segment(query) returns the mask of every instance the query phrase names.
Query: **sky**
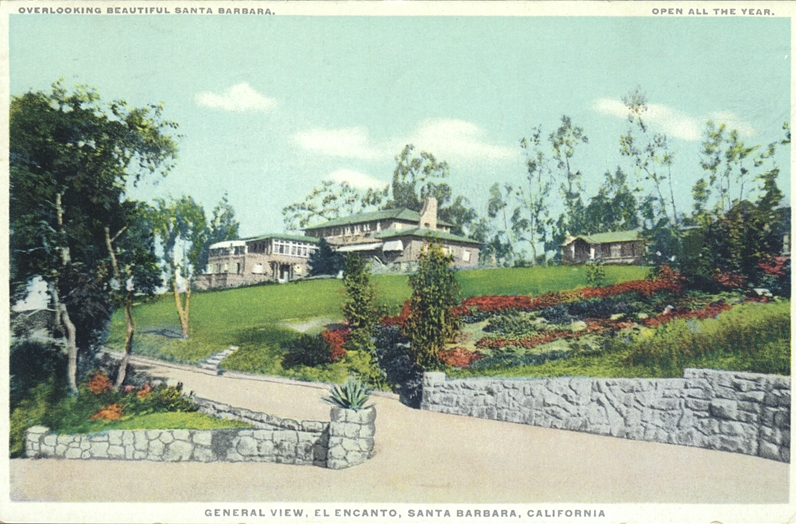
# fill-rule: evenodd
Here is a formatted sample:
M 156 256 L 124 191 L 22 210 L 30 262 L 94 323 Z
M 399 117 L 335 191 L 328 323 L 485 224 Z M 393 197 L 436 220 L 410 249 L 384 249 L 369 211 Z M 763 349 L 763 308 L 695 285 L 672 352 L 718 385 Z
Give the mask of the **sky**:
M 134 15 L 14 15 L 10 16 L 10 85 L 12 97 L 30 90 L 45 90 L 60 77 L 69 85 L 93 85 L 105 101 L 122 99 L 135 106 L 164 102 L 164 118 L 179 123 L 179 160 L 165 179 L 149 180 L 130 191 L 133 197 L 146 200 L 161 196 L 190 194 L 210 211 L 226 192 L 241 223 L 241 236 L 284 231 L 281 209 L 300 199 L 324 180 L 346 181 L 357 187 L 379 187 L 390 182 L 397 154 L 409 143 L 450 163 L 453 192 L 466 196 L 480 214 L 485 214 L 489 187 L 495 182 L 521 184 L 525 171 L 520 141 L 539 125 L 546 134 L 555 129 L 564 113 L 583 128 L 590 142 L 577 150 L 573 163 L 584 175 L 587 197 L 596 191 L 606 171 L 629 164 L 619 153 L 619 137 L 627 128 L 620 97 L 640 86 L 650 104 L 648 119 L 654 131 L 669 134 L 675 157 L 673 176 L 680 209 L 691 208 L 690 189 L 701 173 L 698 150 L 706 120 L 715 118 L 738 130 L 747 144 L 767 144 L 783 137 L 782 125 L 790 116 L 790 20 L 782 18 L 524 17 L 354 17 Z M 782 148 L 775 159 L 782 170 L 780 185 L 790 199 L 789 148 Z

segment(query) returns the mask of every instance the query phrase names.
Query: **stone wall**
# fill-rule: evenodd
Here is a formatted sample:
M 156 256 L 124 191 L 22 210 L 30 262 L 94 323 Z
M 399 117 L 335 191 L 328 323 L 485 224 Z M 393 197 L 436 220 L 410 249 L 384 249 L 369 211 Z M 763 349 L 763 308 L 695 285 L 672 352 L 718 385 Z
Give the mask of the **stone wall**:
M 244 461 L 312 465 L 334 469 L 342 469 L 363 463 L 373 455 L 376 417 L 375 408 L 359 411 L 331 408 L 331 422 L 290 420 L 232 407 L 203 399 L 196 399 L 201 411 L 223 418 L 247 421 L 255 428 L 242 428 L 199 430 L 110 430 L 98 433 L 66 435 L 57 434 L 42 426 L 35 426 L 27 430 L 25 452 L 27 457 L 44 458 L 210 462 L 215 461 L 239 462 Z
M 683 445 L 742 453 L 785 462 L 790 462 L 790 377 L 699 369 L 686 369 L 683 378 L 663 379 L 609 379 L 574 377 L 531 379 L 485 378 L 447 379 L 444 373 L 424 373 L 421 409 L 560 429 L 564 429 L 632 439 Z

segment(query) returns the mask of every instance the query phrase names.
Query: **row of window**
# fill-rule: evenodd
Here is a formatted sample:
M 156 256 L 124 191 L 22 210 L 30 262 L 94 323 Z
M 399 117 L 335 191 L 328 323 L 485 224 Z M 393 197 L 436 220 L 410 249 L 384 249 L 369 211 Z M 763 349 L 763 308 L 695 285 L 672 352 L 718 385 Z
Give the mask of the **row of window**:
M 308 258 L 317 248 L 314 244 L 306 242 L 300 242 L 274 239 L 272 242 L 257 242 L 250 244 L 248 252 L 252 253 L 279 254 Z M 245 255 L 247 252 L 246 246 L 237 246 L 233 248 L 219 248 L 210 250 L 209 257 L 216 257 L 238 255 Z

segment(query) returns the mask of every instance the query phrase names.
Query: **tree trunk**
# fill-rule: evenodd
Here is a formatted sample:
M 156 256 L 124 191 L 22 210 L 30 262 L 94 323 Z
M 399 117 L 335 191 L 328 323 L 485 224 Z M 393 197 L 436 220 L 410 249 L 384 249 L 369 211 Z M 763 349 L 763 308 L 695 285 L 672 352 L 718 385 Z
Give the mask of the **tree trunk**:
M 173 290 L 176 306 L 180 320 L 182 331 L 182 339 L 189 339 L 189 318 L 188 316 L 190 304 L 190 282 L 186 281 L 186 297 L 184 307 L 181 298 L 181 294 L 179 291 L 175 270 L 175 277 L 173 280 Z
M 65 342 L 68 358 L 67 373 L 68 385 L 71 393 L 76 395 L 79 393 L 77 385 L 77 367 L 78 349 L 76 343 L 76 328 L 70 317 L 69 313 L 65 304 L 60 301 L 58 291 L 57 279 L 51 286 L 50 290 L 56 311 L 56 318 L 63 327 L 65 332 Z M 61 262 L 64 269 L 70 264 L 71 258 L 68 244 L 66 244 L 66 236 L 63 219 L 62 194 L 57 192 L 56 197 L 56 216 L 62 243 L 58 248 L 61 255 Z
M 132 351 L 133 342 L 135 331 L 135 325 L 132 312 L 133 290 L 128 290 L 125 300 L 124 313 L 126 324 L 126 339 L 123 356 L 120 362 L 114 387 L 118 391 L 121 387 L 126 377 L 126 373 Z
M 65 304 L 61 303 L 59 299 L 57 288 L 54 284 L 51 284 L 50 289 L 56 312 L 56 319 L 63 328 L 65 335 L 65 343 L 68 358 L 67 373 L 68 385 L 71 393 L 77 394 L 78 390 L 76 378 L 77 372 L 77 363 L 76 328 L 72 322 Z
M 126 338 L 123 356 L 120 362 L 114 386 L 114 390 L 118 391 L 122 385 L 126 376 L 126 371 L 130 358 L 135 330 L 135 326 L 132 312 L 133 290 L 127 288 L 125 298 L 124 313 L 126 325 Z M 114 276 L 120 289 L 123 287 L 126 289 L 126 282 L 122 278 L 113 246 L 113 242 L 117 237 L 123 233 L 126 227 L 121 230 L 113 239 L 111 239 L 109 230 L 106 226 L 105 231 L 106 245 L 110 255 Z

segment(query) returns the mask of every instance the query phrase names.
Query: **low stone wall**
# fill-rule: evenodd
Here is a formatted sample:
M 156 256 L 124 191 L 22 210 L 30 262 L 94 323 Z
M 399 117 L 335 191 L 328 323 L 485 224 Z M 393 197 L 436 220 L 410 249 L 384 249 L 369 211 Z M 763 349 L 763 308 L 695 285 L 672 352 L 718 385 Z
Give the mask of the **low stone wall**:
M 574 377 L 531 379 L 485 378 L 447 379 L 444 373 L 424 373 L 421 409 L 560 429 L 564 429 L 632 439 L 683 445 L 742 453 L 785 462 L 790 462 L 790 377 L 699 369 L 686 369 L 683 378 L 663 379 L 609 379 Z
M 47 427 L 37 426 L 28 429 L 26 437 L 26 456 L 38 458 L 92 459 L 167 461 L 196 461 L 200 462 L 227 461 L 273 462 L 300 465 L 312 465 L 334 469 L 342 469 L 363 463 L 373 455 L 376 417 L 375 408 L 359 411 L 331 408 L 331 422 L 290 420 L 232 407 L 203 399 L 196 399 L 201 411 L 228 419 L 243 420 L 252 424 L 254 429 L 242 428 L 199 430 L 111 430 L 98 433 L 66 435 L 53 433 Z

